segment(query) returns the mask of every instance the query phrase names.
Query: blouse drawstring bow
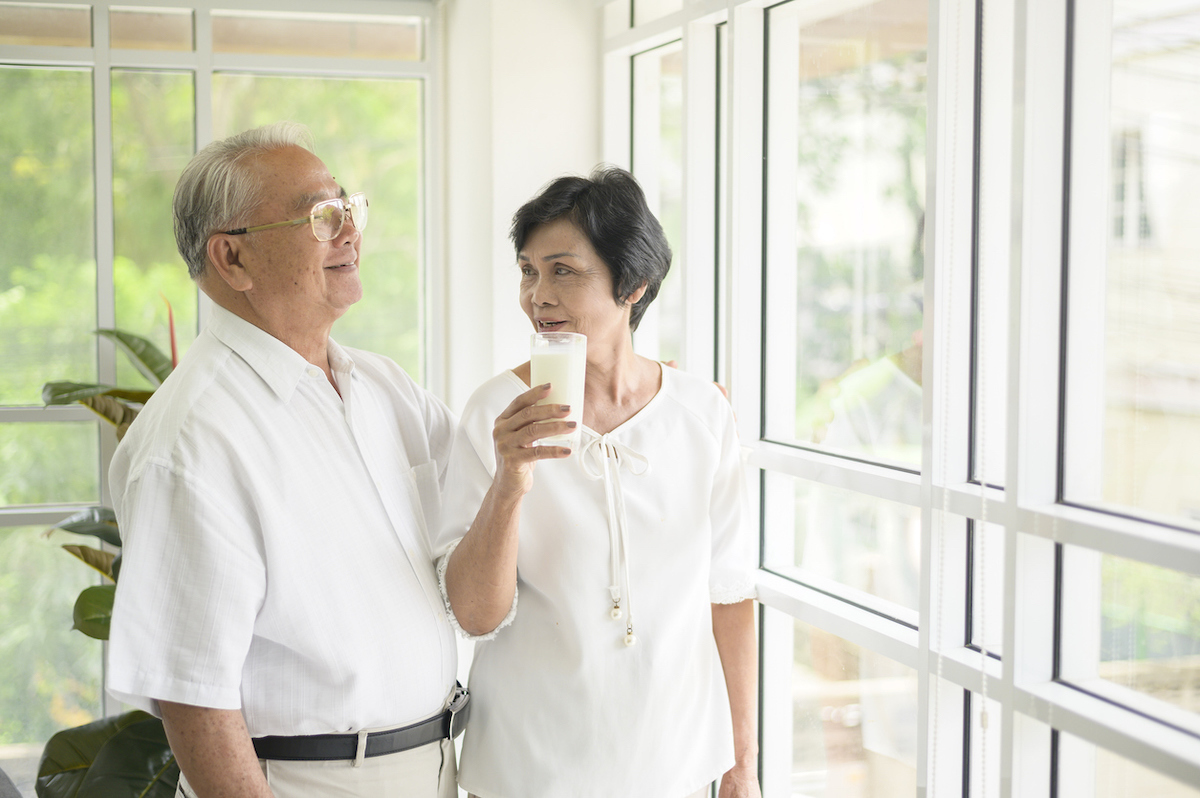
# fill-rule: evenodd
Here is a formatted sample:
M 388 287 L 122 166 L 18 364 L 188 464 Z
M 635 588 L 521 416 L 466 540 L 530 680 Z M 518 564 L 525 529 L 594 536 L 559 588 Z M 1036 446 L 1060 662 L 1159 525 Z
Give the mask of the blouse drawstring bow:
M 604 481 L 610 537 L 610 596 L 613 603 L 610 613 L 612 618 L 619 620 L 623 614 L 621 607 L 623 581 L 627 617 L 625 646 L 633 646 L 637 642 L 633 625 L 632 593 L 629 574 L 630 553 L 628 543 L 627 520 L 619 472 L 625 467 L 633 476 L 641 476 L 649 470 L 649 459 L 607 434 L 590 439 L 580 450 L 581 466 L 588 478 Z

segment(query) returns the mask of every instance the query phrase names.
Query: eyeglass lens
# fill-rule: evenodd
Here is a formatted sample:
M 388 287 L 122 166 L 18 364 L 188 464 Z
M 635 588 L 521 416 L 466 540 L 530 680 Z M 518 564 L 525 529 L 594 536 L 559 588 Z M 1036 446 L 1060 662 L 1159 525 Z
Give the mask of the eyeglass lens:
M 364 194 L 358 193 L 344 201 L 340 200 L 324 203 L 313 211 L 313 228 L 318 240 L 323 241 L 331 240 L 341 232 L 345 219 L 345 209 L 348 205 L 355 226 L 360 232 L 365 228 L 367 221 L 367 202 Z

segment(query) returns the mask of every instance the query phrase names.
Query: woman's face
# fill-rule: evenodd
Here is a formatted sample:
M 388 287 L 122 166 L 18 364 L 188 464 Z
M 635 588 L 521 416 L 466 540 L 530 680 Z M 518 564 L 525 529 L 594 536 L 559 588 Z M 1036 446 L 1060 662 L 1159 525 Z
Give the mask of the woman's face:
M 613 296 L 613 278 L 610 269 L 599 257 L 584 234 L 569 220 L 561 218 L 534 228 L 527 238 L 525 247 L 518 255 L 518 266 L 521 272 L 520 303 L 538 332 L 579 332 L 589 337 L 589 356 L 620 346 L 630 339 L 630 304 L 618 305 Z M 640 287 L 630 298 L 630 303 L 636 302 L 645 291 Z

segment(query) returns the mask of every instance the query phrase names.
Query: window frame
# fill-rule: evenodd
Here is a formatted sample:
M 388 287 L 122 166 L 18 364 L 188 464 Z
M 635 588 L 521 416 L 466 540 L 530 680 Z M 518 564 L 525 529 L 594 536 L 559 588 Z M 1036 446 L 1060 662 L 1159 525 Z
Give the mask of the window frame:
M 195 130 L 198 149 L 212 140 L 212 77 L 215 72 L 230 71 L 264 75 L 417 79 L 423 82 L 421 187 L 424 200 L 419 223 L 420 360 L 425 384 L 437 392 L 445 383 L 441 316 L 446 288 L 438 265 L 442 257 L 442 221 L 432 210 L 441 206 L 442 169 L 440 67 L 442 46 L 435 5 L 421 0 L 350 0 L 336 9 L 339 14 L 410 16 L 422 19 L 423 59 L 415 61 L 213 52 L 211 19 L 214 9 L 236 6 L 242 12 L 329 13 L 329 6 L 310 0 L 286 5 L 260 0 L 221 3 L 174 0 L 91 1 L 92 47 L 0 45 L 0 64 L 24 67 L 81 67 L 91 71 L 93 91 L 97 327 L 108 328 L 115 326 L 111 74 L 113 69 L 150 69 L 192 73 L 194 81 Z M 118 49 L 109 46 L 109 8 L 184 8 L 193 10 L 194 49 L 190 52 Z M 96 421 L 96 416 L 80 405 L 44 406 L 0 406 L 0 423 Z M 0 526 L 51 525 L 92 502 L 0 507 Z M 117 443 L 114 431 L 98 423 L 100 442 L 100 504 L 111 506 L 107 469 Z M 118 357 L 114 345 L 105 338 L 97 342 L 98 382 L 115 384 Z M 199 325 L 206 323 L 212 304 L 200 293 Z M 47 5 L 79 6 L 67 0 L 38 0 Z
M 330 12 L 327 6 L 308 0 L 286 6 L 261 0 L 228 4 L 174 0 L 137 0 L 117 2 L 91 2 L 92 47 L 0 45 L 0 64 L 22 67 L 82 67 L 91 72 L 92 98 L 97 328 L 115 327 L 112 72 L 121 69 L 150 69 L 192 74 L 194 88 L 195 136 L 197 149 L 212 141 L 212 81 L 214 72 L 231 71 L 259 75 L 297 75 L 316 77 L 416 79 L 422 83 L 420 192 L 424 202 L 418 210 L 418 297 L 420 340 L 418 354 L 424 385 L 443 394 L 447 377 L 442 336 L 446 286 L 443 274 L 443 223 L 436 209 L 442 206 L 442 42 L 435 4 L 418 0 L 349 0 L 337 8 L 339 14 L 409 16 L 421 19 L 423 56 L 420 61 L 224 53 L 212 52 L 211 18 L 214 8 L 236 5 L 240 11 Z M 109 8 L 192 8 L 194 47 L 190 52 L 118 49 L 109 47 Z M 81 404 L 46 406 L 0 406 L 0 424 L 31 424 L 51 422 L 91 422 L 98 437 L 99 504 L 112 507 L 108 468 L 117 445 L 115 430 Z M 68 516 L 98 502 L 82 501 L 47 504 L 0 506 L 0 527 L 52 527 Z M 116 384 L 118 355 L 112 342 L 101 336 L 96 342 L 98 383 Z M 203 328 L 211 310 L 211 300 L 199 291 L 198 328 Z M 100 702 L 103 717 L 120 710 L 102 690 Z M 62 0 L 44 0 L 47 5 L 79 5 Z
M 921 623 L 916 631 L 820 589 L 759 569 L 759 601 L 780 613 L 763 613 L 760 628 L 760 768 L 765 796 L 790 794 L 790 706 L 791 655 L 787 627 L 796 618 L 919 669 L 917 790 L 939 795 L 961 793 L 972 763 L 964 761 L 964 690 L 998 701 L 999 771 L 989 765 L 987 794 L 1042 796 L 1058 795 L 1055 782 L 1095 784 L 1094 761 L 1066 736 L 1111 750 L 1190 786 L 1200 786 L 1200 741 L 1120 696 L 1088 694 L 1058 679 L 1061 627 L 1099 611 L 1098 600 L 1064 601 L 1061 549 L 1065 544 L 1200 575 L 1200 535 L 1133 513 L 1118 514 L 1062 502 L 1060 471 L 1066 457 L 1060 432 L 1068 416 L 1063 391 L 1064 339 L 1078 333 L 1063 312 L 1084 297 L 1070 296 L 1063 269 L 1069 240 L 1068 201 L 1078 190 L 1068 167 L 1079 137 L 1071 141 L 1071 93 L 1108 77 L 1070 66 L 1081 33 L 1072 27 L 1080 14 L 1103 16 L 1100 0 L 930 0 L 928 90 L 924 401 L 925 446 L 919 474 L 762 439 L 762 338 L 764 39 L 765 0 L 689 0 L 682 11 L 651 23 L 610 33 L 604 40 L 605 157 L 619 163 L 629 134 L 627 79 L 617 62 L 628 54 L 681 35 L 686 54 L 704 48 L 715 25 L 727 24 L 729 115 L 719 134 L 730 146 L 725 173 L 708 177 L 717 162 L 708 136 L 695 131 L 713 127 L 706 86 L 715 86 L 715 59 L 685 58 L 685 172 L 689 181 L 719 185 L 729 214 L 718 232 L 713 214 L 685 211 L 685 237 L 694 260 L 698 248 L 720 246 L 727 266 L 714 275 L 720 290 L 711 324 L 688 320 L 688 347 L 702 331 L 716 331 L 719 375 L 729 388 L 742 438 L 747 482 L 761 503 L 760 474 L 767 470 L 922 508 Z M 973 267 L 980 234 L 977 193 L 1008 212 L 985 233 L 1002 245 L 1009 299 L 991 315 L 1005 339 L 1008 380 L 990 412 L 1005 419 L 1003 487 L 982 484 L 973 472 L 975 337 L 978 317 L 970 312 L 977 278 Z M 1003 549 L 988 556 L 1003 562 L 1002 633 L 1004 656 L 987 656 L 964 640 L 968 607 L 966 522 L 997 524 Z M 1000 180 L 978 181 L 977 97 L 992 85 L 1012 92 L 1007 142 L 991 151 Z M 686 275 L 686 290 L 707 275 Z M 750 508 L 760 525 L 760 505 Z

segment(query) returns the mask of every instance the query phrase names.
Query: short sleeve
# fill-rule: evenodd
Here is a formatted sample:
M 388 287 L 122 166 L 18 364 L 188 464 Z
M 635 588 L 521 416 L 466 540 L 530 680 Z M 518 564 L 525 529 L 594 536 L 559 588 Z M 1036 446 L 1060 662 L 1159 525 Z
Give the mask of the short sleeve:
M 720 435 L 720 459 L 715 476 L 710 506 L 712 533 L 712 551 L 709 584 L 710 602 L 720 604 L 732 604 L 756 597 L 756 539 L 748 523 L 747 498 L 741 456 L 741 449 L 731 408 L 721 399 L 721 420 L 716 427 Z
M 456 432 L 457 424 L 454 415 L 444 403 L 430 392 L 422 391 L 425 401 L 423 409 L 424 418 L 428 435 L 430 455 L 437 464 L 439 480 L 444 487 Z
M 440 526 L 434 541 L 435 558 L 441 558 L 469 529 L 493 480 L 496 466 L 492 440 L 492 426 L 494 418 L 487 418 L 487 412 L 478 399 L 478 391 L 465 409 L 453 439 L 447 465 L 442 503 L 443 509 Z
M 117 510 L 123 537 L 122 570 L 116 593 L 110 637 L 107 681 L 110 693 L 124 702 L 155 713 L 157 699 L 219 709 L 240 709 L 242 673 L 253 634 L 255 619 L 266 593 L 265 565 L 256 534 L 226 510 L 216 491 L 199 489 L 194 482 L 165 463 L 150 462 L 127 487 Z

